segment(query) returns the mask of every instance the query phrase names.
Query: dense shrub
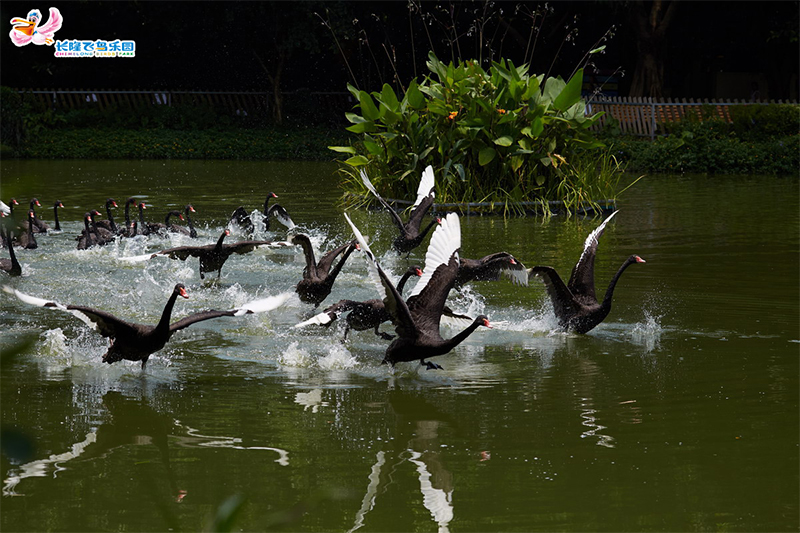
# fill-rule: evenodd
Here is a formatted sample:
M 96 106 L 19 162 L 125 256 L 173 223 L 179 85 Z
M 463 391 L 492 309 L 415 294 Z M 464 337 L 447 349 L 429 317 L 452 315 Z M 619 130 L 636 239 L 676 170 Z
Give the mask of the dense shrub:
M 412 80 L 401 97 L 388 85 L 373 93 L 348 87 L 358 103 L 355 107 L 361 112 L 346 114 L 352 125 L 346 129 L 358 135 L 351 145 L 331 147 L 347 157 L 342 162 L 347 192 L 368 196 L 358 176 L 360 169 L 366 168 L 376 187 L 387 197 L 411 198 L 415 196 L 421 170 L 428 164 L 433 165 L 437 180 L 437 199 L 443 202 L 494 202 L 512 209 L 522 201 L 564 200 L 569 208 L 614 196 L 614 188 L 620 173 L 614 158 L 608 156 L 604 145 L 596 140 L 589 128 L 600 116 L 587 117 L 581 96 L 582 74 L 580 70 L 567 82 L 559 78 L 529 75 L 527 65 L 517 67 L 505 60 L 495 61 L 487 72 L 475 61 L 460 61 L 457 65 L 441 63 L 431 52 L 427 64 L 430 74 L 419 84 Z
M 728 123 L 708 113 L 706 117 L 688 119 L 661 125 L 666 134 L 652 141 L 621 136 L 612 130 L 607 131 L 603 137 L 608 144 L 613 144 L 615 154 L 628 165 L 629 170 L 641 172 L 669 172 L 797 174 L 800 163 L 800 105 L 743 105 L 731 107 L 732 122 Z

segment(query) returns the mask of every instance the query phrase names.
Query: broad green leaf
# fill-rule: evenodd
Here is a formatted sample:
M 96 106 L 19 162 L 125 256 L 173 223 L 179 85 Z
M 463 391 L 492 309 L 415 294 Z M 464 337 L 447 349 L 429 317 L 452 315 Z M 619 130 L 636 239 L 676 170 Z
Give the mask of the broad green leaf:
M 361 155 L 356 155 L 346 160 L 345 163 L 352 166 L 361 166 L 366 165 L 370 162 L 367 158 Z
M 356 134 L 363 133 L 372 132 L 376 129 L 372 120 L 367 122 L 357 123 L 344 129 Z
M 500 146 L 504 146 L 505 147 L 510 146 L 513 142 L 513 138 L 509 135 L 504 135 L 494 140 L 494 143 Z
M 349 122 L 354 123 L 363 123 L 368 121 L 361 116 L 355 113 L 349 112 L 345 112 L 345 116 Z
M 381 93 L 381 102 L 390 110 L 396 113 L 399 109 L 399 102 L 397 97 L 393 89 L 389 84 L 384 84 Z
M 484 166 L 490 163 L 495 158 L 496 154 L 496 150 L 491 147 L 486 147 L 481 149 L 479 153 L 479 165 Z
M 364 91 L 359 91 L 359 101 L 362 113 L 365 118 L 372 121 L 376 120 L 381 116 L 372 98 L 368 93 Z
M 341 153 L 345 153 L 356 154 L 356 151 L 354 147 L 350 146 L 328 146 L 328 149 L 337 152 Z
M 580 101 L 583 81 L 583 69 L 579 69 L 576 73 L 569 81 L 553 102 L 553 105 L 555 109 L 562 112 L 568 109 Z
M 412 81 L 409 86 L 406 92 L 407 101 L 413 108 L 417 109 L 421 109 L 424 105 L 425 101 L 422 92 L 420 91 L 416 82 Z

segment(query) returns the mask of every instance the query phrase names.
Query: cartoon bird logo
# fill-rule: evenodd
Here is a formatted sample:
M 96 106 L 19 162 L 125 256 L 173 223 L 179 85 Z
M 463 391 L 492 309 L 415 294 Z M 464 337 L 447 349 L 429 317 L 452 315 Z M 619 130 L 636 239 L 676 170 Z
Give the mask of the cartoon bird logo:
M 53 7 L 49 9 L 50 17 L 46 24 L 38 26 L 42 19 L 42 14 L 38 9 L 34 9 L 29 12 L 26 18 L 15 17 L 10 20 L 13 27 L 9 35 L 13 43 L 19 47 L 32 43 L 37 45 L 41 45 L 45 44 L 50 46 L 54 44 L 53 34 L 60 29 L 63 21 L 61 14 L 57 8 Z

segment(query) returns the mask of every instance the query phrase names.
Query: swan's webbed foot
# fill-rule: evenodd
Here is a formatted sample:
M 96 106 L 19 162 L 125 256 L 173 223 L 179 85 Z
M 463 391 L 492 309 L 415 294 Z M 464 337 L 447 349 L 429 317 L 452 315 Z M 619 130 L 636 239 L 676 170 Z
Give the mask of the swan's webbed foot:
M 421 359 L 420 364 L 425 366 L 427 370 L 438 369 L 442 369 L 444 368 L 435 363 Z

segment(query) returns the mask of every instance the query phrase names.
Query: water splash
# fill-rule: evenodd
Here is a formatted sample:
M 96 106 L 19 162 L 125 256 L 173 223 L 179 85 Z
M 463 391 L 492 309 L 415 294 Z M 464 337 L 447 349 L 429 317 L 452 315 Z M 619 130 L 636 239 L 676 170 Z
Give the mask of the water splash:
M 643 347 L 646 353 L 650 353 L 659 347 L 661 337 L 663 330 L 660 321 L 662 317 L 652 315 L 647 311 L 645 311 L 645 317 L 643 321 L 633 325 L 629 335 L 632 342 Z

